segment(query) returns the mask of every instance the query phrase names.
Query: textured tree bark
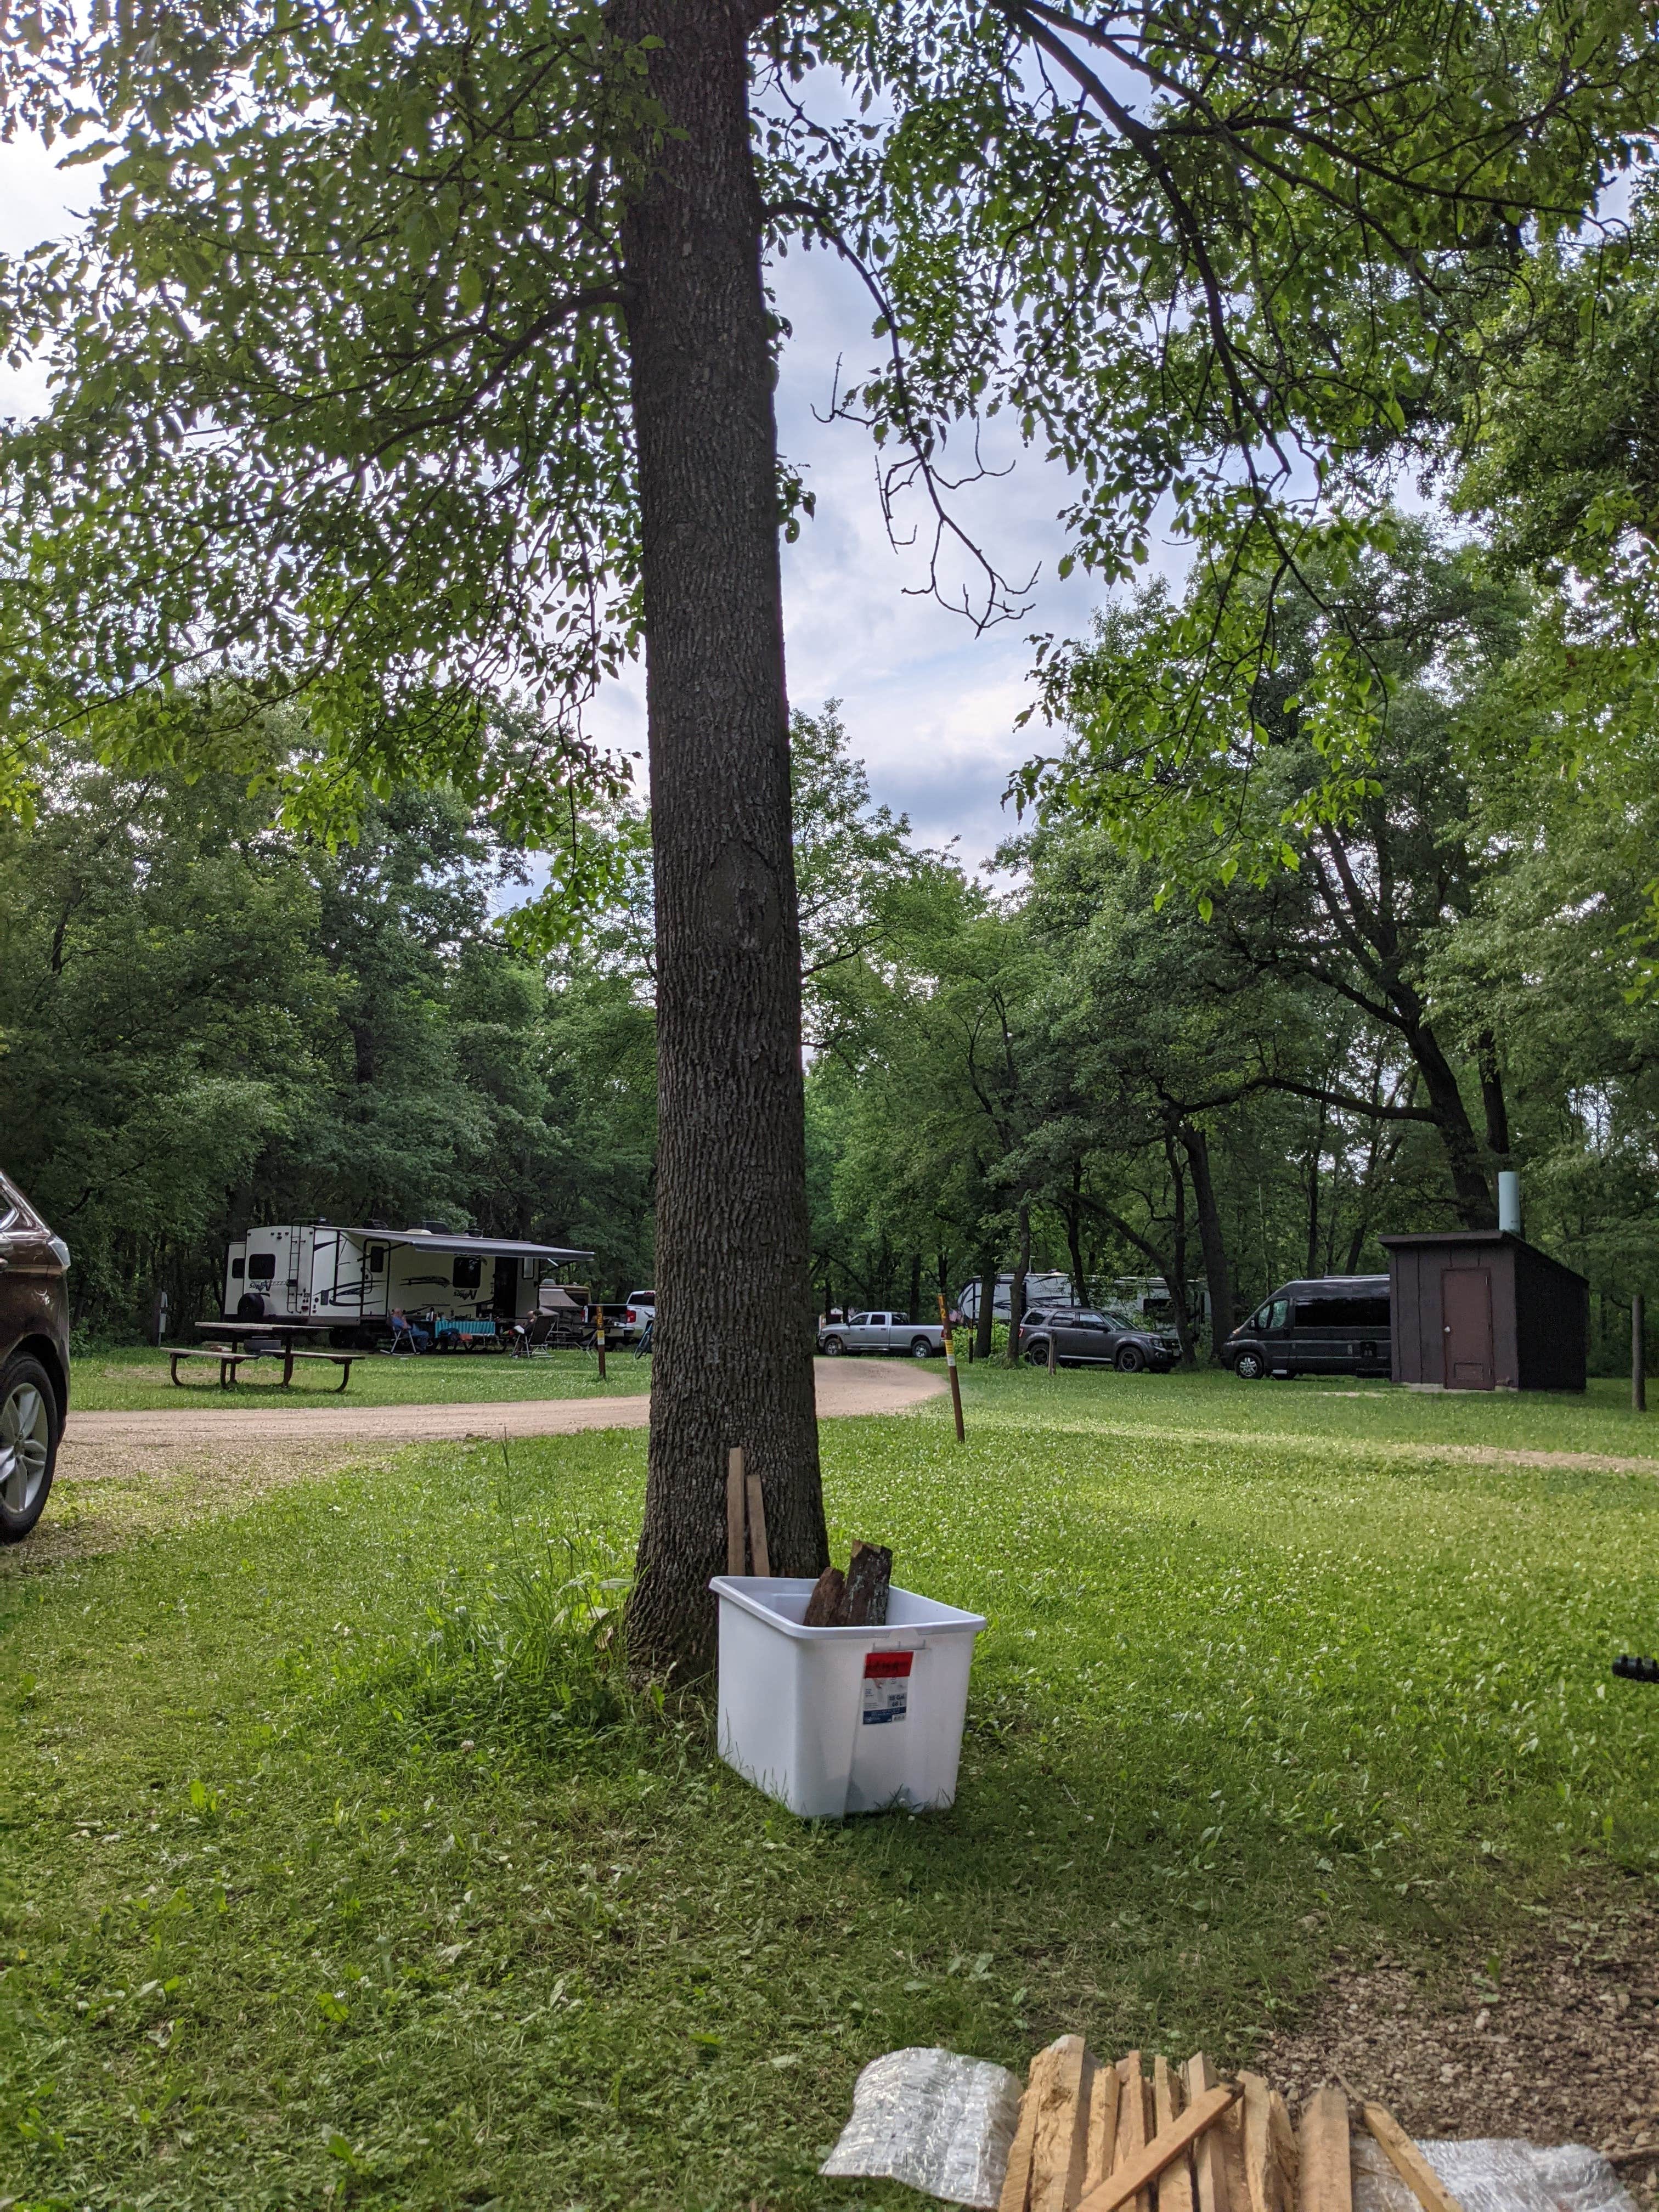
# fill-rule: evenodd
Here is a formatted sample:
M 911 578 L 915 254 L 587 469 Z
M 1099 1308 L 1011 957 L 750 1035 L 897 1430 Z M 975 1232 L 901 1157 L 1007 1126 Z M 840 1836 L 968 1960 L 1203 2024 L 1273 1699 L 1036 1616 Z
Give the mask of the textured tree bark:
M 1031 1243 L 1030 1202 L 1022 1202 L 1018 1213 L 1018 1247 L 1011 1291 L 1011 1316 L 1006 1358 L 1009 1365 L 1016 1365 L 1019 1360 L 1027 1279 L 1030 1269 Z
M 981 1265 L 974 1340 L 974 1356 L 986 1361 L 990 1358 L 994 1341 L 994 1300 L 998 1272 L 994 1255 Z
M 792 848 L 772 362 L 761 270 L 762 209 L 750 149 L 746 40 L 769 11 L 727 0 L 619 0 L 612 24 L 630 42 L 654 36 L 647 80 L 669 122 L 624 230 L 627 317 L 641 501 L 656 910 L 659 1125 L 657 1205 L 658 1290 L 647 1494 L 629 1628 L 630 1662 L 645 1672 L 695 1675 L 713 1663 L 715 1615 L 707 1582 L 723 1569 L 725 1455 L 739 1444 L 762 1486 L 774 1574 L 816 1576 L 828 1560 L 815 1422 L 801 1057 L 799 923 Z
M 1192 1176 L 1195 1211 L 1211 1308 L 1211 1358 L 1218 1361 L 1220 1346 L 1234 1325 L 1233 1296 L 1221 1218 L 1214 1191 L 1206 1133 L 1190 1125 L 1182 1125 L 1182 1141 Z

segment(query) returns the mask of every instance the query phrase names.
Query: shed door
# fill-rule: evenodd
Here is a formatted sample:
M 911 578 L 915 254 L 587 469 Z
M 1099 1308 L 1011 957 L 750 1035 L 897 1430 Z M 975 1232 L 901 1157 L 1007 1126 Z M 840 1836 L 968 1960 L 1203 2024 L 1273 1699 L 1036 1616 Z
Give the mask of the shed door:
M 1445 1268 L 1442 1275 L 1443 1333 L 1445 1386 L 1449 1389 L 1492 1390 L 1495 1385 L 1491 1273 L 1486 1268 Z

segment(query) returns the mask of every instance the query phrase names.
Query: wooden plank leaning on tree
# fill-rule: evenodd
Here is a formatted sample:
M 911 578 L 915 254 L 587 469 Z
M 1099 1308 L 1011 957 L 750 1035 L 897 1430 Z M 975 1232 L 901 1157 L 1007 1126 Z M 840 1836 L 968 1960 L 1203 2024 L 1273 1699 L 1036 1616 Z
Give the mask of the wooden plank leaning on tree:
M 1106 2180 L 1112 2170 L 1115 2152 L 1117 2122 L 1122 2081 L 1116 2067 L 1096 2063 L 1091 2079 L 1084 2192 L 1085 2196 Z
M 1035 2054 L 1022 2096 L 1019 2116 L 999 2204 L 999 2212 L 1027 2212 L 1030 2193 L 1038 2113 L 1048 2071 L 1048 2050 Z
M 1304 2109 L 1300 2125 L 1297 2212 L 1352 2212 L 1352 2161 L 1349 2107 L 1340 2087 L 1328 2084 L 1318 2091 Z
M 1176 2124 L 1186 2103 L 1179 2072 L 1160 2054 L 1155 2058 L 1152 2089 L 1156 2139 L 1162 2139 Z M 1158 2191 L 1158 2212 L 1194 2212 L 1193 2174 L 1189 2158 L 1185 2153 L 1160 2177 Z
M 1183 2113 L 1129 2159 L 1117 2166 L 1105 2183 L 1085 2197 L 1077 2212 L 1119 2212 L 1119 2208 L 1146 2195 L 1158 2177 L 1183 2157 L 1205 2132 L 1214 2126 L 1238 2095 L 1236 2087 L 1221 2085 L 1204 2092 Z M 1133 2080 L 1127 2085 L 1133 2097 Z
M 1149 2094 L 1142 2068 L 1141 2054 L 1138 2049 L 1127 2054 L 1118 2063 L 1121 2085 L 1113 2166 L 1113 2179 L 1139 2159 L 1152 2130 L 1149 2125 Z M 1150 2197 L 1144 2191 L 1133 2194 L 1133 2212 L 1150 2212 Z

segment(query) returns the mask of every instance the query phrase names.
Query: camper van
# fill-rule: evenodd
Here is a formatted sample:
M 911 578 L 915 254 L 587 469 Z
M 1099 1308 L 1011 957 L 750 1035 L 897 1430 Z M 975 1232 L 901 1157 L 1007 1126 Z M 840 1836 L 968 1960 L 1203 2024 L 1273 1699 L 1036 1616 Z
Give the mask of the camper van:
M 1282 1285 L 1251 1316 L 1235 1329 L 1221 1348 L 1220 1359 L 1241 1379 L 1318 1374 L 1387 1377 L 1391 1372 L 1390 1292 L 1388 1275 L 1306 1278 Z
M 335 1341 L 371 1345 L 390 1334 L 393 1310 L 433 1316 L 440 1323 L 506 1326 L 538 1312 L 543 1279 L 571 1263 L 592 1258 L 591 1251 L 453 1231 L 435 1224 L 398 1230 L 318 1223 L 257 1227 L 228 1246 L 222 1301 L 225 1317 L 336 1321 Z

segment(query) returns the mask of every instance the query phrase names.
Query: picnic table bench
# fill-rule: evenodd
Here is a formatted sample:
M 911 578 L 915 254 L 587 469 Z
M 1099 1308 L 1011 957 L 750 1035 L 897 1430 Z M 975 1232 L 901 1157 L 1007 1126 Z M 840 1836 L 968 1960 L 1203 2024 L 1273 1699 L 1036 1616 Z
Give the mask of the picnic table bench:
M 210 1344 L 198 1347 L 175 1347 L 169 1350 L 171 1379 L 175 1387 L 186 1388 L 179 1371 L 181 1362 L 191 1360 L 216 1361 L 219 1367 L 219 1387 L 232 1388 L 241 1365 L 268 1358 L 280 1358 L 284 1364 L 280 1387 L 290 1387 L 295 1364 L 302 1360 L 331 1363 L 342 1369 L 337 1390 L 343 1394 L 348 1386 L 351 1365 L 358 1354 L 354 1352 L 297 1351 L 290 1340 L 279 1347 L 266 1346 L 257 1350 L 246 1344 Z

